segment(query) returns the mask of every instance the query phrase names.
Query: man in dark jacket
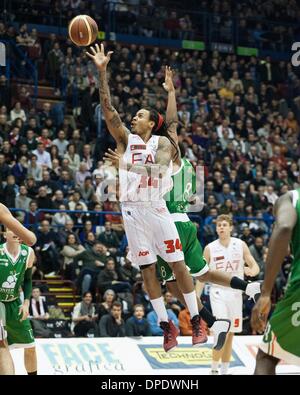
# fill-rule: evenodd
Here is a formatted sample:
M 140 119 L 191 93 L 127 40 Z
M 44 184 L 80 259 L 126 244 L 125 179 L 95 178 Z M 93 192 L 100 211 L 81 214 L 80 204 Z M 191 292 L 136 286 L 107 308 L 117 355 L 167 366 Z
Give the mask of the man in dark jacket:
M 78 284 L 81 288 L 82 295 L 93 288 L 94 280 L 96 279 L 100 269 L 104 267 L 107 257 L 107 256 L 102 254 L 102 249 L 103 245 L 97 240 L 91 250 L 86 250 L 79 254 L 75 257 L 74 262 L 75 267 L 77 266 L 81 267 L 80 274 L 78 280 Z
M 121 316 L 122 314 L 122 304 L 119 302 L 113 302 L 110 314 L 104 315 L 100 320 L 99 325 L 100 337 L 125 337 L 125 325 L 124 321 Z
M 108 289 L 113 289 L 116 293 L 121 292 L 131 292 L 131 286 L 128 282 L 124 281 L 123 276 L 122 278 L 121 274 L 116 270 L 114 258 L 109 258 L 106 263 L 105 269 L 100 272 L 98 276 L 97 282 L 97 286 L 102 294 Z
M 113 230 L 112 229 L 111 224 L 109 221 L 105 222 L 105 231 L 99 234 L 98 239 L 100 241 L 107 247 L 112 254 L 116 253 L 120 243 L 117 233 Z
M 151 330 L 150 325 L 147 320 L 143 317 L 145 316 L 144 306 L 137 303 L 134 307 L 134 311 L 133 316 L 127 319 L 126 324 L 126 336 L 151 336 Z

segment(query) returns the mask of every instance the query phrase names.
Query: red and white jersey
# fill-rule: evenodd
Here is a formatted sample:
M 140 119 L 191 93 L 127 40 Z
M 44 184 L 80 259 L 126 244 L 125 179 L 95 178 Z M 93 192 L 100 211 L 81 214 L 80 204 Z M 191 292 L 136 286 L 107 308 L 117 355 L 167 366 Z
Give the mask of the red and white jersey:
M 153 176 L 149 177 L 145 169 L 141 169 L 141 174 L 126 170 L 120 167 L 119 171 L 120 193 L 120 202 L 138 202 L 161 201 L 166 193 L 171 190 L 173 186 L 173 182 L 171 177 L 172 173 L 172 160 L 163 178 L 159 178 L 156 172 L 153 172 Z M 160 136 L 153 135 L 146 144 L 140 136 L 130 133 L 128 136 L 128 142 L 127 147 L 123 156 L 124 161 L 132 165 L 154 164 Z
M 209 243 L 208 246 L 210 253 L 210 259 L 209 266 L 211 270 L 223 271 L 233 276 L 236 276 L 244 280 L 244 266 L 245 264 L 243 256 L 244 256 L 243 249 L 243 241 L 237 238 L 231 237 L 228 247 L 223 246 L 218 239 L 213 242 Z M 225 291 L 232 292 L 241 292 L 236 290 L 218 285 L 212 284 L 212 288 L 219 288 Z

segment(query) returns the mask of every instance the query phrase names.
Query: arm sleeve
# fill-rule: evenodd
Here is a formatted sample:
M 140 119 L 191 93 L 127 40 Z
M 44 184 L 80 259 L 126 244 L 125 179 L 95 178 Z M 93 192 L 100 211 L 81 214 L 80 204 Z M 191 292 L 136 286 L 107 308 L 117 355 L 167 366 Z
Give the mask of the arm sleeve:
M 23 287 L 24 297 L 25 301 L 26 299 L 30 300 L 31 295 L 32 291 L 32 268 L 27 268 L 29 269 L 26 269 L 24 277 L 24 282 Z

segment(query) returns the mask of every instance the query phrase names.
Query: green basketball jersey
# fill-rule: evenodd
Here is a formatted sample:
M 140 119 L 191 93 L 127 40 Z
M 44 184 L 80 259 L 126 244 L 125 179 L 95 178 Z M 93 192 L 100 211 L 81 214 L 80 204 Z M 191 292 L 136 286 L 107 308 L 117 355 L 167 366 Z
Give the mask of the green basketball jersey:
M 14 259 L 8 252 L 6 248 L 6 244 L 1 244 L 0 247 L 0 301 L 11 301 L 19 297 L 20 292 L 20 288 L 22 285 L 24 280 L 24 276 L 30 251 L 28 246 L 24 245 L 20 245 L 19 255 Z
M 181 167 L 177 172 L 172 175 L 173 187 L 171 191 L 167 193 L 164 197 L 166 201 L 167 207 L 170 213 L 186 213 L 189 205 L 189 200 L 191 196 L 195 193 L 196 187 L 196 175 L 194 169 L 192 165 L 187 159 L 183 158 L 181 161 Z
M 300 189 L 296 189 L 298 190 L 292 192 L 297 196 L 297 200 L 295 206 L 295 207 L 297 214 L 297 221 L 295 226 L 293 230 L 291 242 L 291 250 L 294 257 L 291 268 L 289 282 L 289 286 L 291 286 L 297 283 L 299 284 L 300 282 Z M 294 203 L 296 199 L 294 198 Z

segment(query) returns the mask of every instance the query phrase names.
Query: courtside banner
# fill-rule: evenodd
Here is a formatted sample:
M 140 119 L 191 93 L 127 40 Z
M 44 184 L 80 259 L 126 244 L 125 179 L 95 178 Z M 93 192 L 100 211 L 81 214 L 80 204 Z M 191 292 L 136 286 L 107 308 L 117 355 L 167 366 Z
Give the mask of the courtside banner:
M 209 375 L 212 347 L 212 339 L 210 336 L 207 343 L 198 348 L 191 347 L 191 337 L 178 337 L 180 346 L 168 353 L 164 352 L 162 346 L 163 337 L 148 337 L 144 338 L 85 338 L 51 339 L 36 339 L 38 362 L 38 373 L 46 375 L 144 375 Z M 233 346 L 233 353 L 231 362 L 230 373 L 238 375 L 252 375 L 255 367 L 255 355 L 262 336 L 235 336 Z M 14 349 L 12 353 L 16 369 L 16 374 L 26 374 L 23 363 L 23 349 Z M 300 374 L 300 367 L 284 364 L 280 364 L 277 369 L 277 374 Z

